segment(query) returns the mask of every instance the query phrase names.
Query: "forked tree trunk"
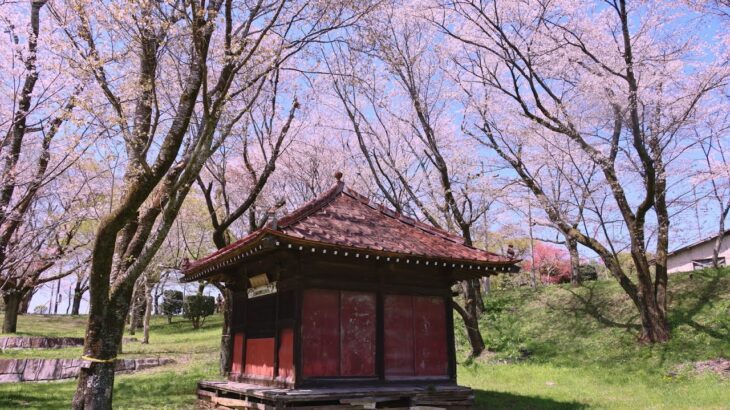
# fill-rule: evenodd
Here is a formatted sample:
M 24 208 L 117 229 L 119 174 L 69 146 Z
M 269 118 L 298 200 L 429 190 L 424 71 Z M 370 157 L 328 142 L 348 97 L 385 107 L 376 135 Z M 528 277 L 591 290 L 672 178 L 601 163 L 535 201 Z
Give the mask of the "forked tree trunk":
M 22 299 L 24 295 L 23 292 L 13 291 L 3 294 L 3 299 L 5 308 L 3 326 L 2 333 L 16 333 L 17 329 L 17 319 Z
M 476 293 L 472 281 L 465 280 L 461 282 L 462 292 L 464 296 L 465 305 L 463 309 L 454 301 L 452 302 L 455 309 L 461 316 L 466 328 L 467 334 L 472 351 L 471 356 L 477 357 L 485 350 L 485 345 L 479 328 L 478 315 L 475 299 Z

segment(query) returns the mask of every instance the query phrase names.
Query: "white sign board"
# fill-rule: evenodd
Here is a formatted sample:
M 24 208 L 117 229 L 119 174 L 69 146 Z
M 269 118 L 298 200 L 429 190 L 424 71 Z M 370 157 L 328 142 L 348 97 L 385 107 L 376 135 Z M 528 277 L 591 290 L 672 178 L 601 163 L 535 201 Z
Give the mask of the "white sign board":
M 250 299 L 267 295 L 272 294 L 277 292 L 277 282 L 273 282 L 269 284 L 247 289 L 248 297 Z

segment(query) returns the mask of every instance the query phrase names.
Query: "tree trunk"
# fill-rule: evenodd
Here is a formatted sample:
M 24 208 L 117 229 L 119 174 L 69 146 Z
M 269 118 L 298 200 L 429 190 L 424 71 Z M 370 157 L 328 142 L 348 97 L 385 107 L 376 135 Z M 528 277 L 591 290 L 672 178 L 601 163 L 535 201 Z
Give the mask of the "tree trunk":
M 637 280 L 637 285 L 620 273 L 621 269 L 616 259 L 607 256 L 602 259 L 613 275 L 618 280 L 620 285 L 629 296 L 639 312 L 641 324 L 641 333 L 638 339 L 643 343 L 662 343 L 668 341 L 670 337 L 670 328 L 666 313 L 666 283 L 662 281 L 652 282 L 648 263 L 643 259 L 645 263 L 641 263 L 641 253 L 634 253 L 638 250 L 632 250 L 632 256 L 634 260 L 634 265 L 637 270 L 636 276 Z M 666 267 L 658 262 L 666 257 L 658 254 L 655 266 L 656 272 L 661 276 L 665 276 Z
M 485 311 L 485 305 L 482 293 L 482 291 L 479 279 L 471 279 L 472 285 L 471 285 L 474 290 L 476 307 L 478 316 L 481 316 Z
M 137 326 L 137 319 L 136 308 L 134 305 L 130 311 L 129 326 L 128 331 L 129 335 L 135 335 Z M 133 301 L 133 304 L 135 304 L 135 301 Z
M 19 310 L 23 296 L 24 296 L 23 292 L 16 291 L 12 291 L 3 295 L 4 306 L 5 308 L 3 326 L 2 333 L 16 333 L 17 329 L 17 321 Z
M 730 208 L 725 208 L 720 216 L 718 234 L 714 242 L 713 248 L 712 263 L 713 267 L 716 269 L 720 268 L 719 261 L 719 255 L 725 233 L 725 222 L 728 212 Z
M 232 364 L 233 340 L 231 336 L 232 297 L 232 293 L 229 288 L 219 287 L 223 300 L 223 304 L 222 308 L 223 314 L 223 325 L 220 346 L 220 371 L 221 375 L 227 376 L 230 372 Z
M 82 368 L 79 373 L 77 388 L 72 404 L 72 408 L 78 410 L 88 409 L 101 410 L 111 409 L 115 365 L 112 361 L 111 363 L 91 363 L 87 369 Z
M 667 342 L 670 338 L 670 330 L 668 320 L 654 297 L 641 299 L 651 299 L 642 301 L 642 306 L 639 306 L 642 328 L 642 332 L 640 336 L 640 341 L 644 343 L 660 343 Z
M 131 335 L 135 335 L 138 326 L 138 322 L 139 314 L 138 316 L 139 302 L 139 297 L 138 299 L 140 289 L 139 288 L 140 285 L 135 285 L 131 300 L 131 306 L 129 310 L 129 328 L 128 333 Z
M 479 328 L 478 315 L 475 300 L 476 293 L 472 281 L 466 280 L 461 282 L 462 292 L 464 296 L 465 306 L 463 309 L 455 302 L 453 302 L 454 307 L 461 316 L 464 322 L 467 331 L 467 335 L 472 349 L 471 357 L 477 357 L 485 350 L 485 345 Z
M 36 291 L 34 288 L 33 290 L 26 292 L 21 301 L 21 302 L 18 313 L 20 315 L 29 313 L 30 305 L 30 303 Z
M 132 290 L 130 286 L 121 285 L 109 300 L 106 292 L 91 292 L 89 316 L 84 344 L 84 355 L 103 362 L 92 362 L 87 366 L 82 366 L 78 377 L 77 388 L 72 403 L 72 409 L 77 410 L 87 409 L 102 410 L 111 410 L 113 393 L 115 361 L 122 345 L 122 338 L 124 330 L 124 323 L 129 311 Z
M 153 307 L 152 288 L 149 284 L 145 283 L 145 299 L 146 303 L 145 308 L 145 312 L 143 322 L 143 337 L 142 344 L 149 344 L 149 328 L 151 315 Z
M 576 287 L 580 286 L 580 259 L 578 249 L 578 244 L 576 240 L 568 238 L 566 241 L 569 252 L 570 257 L 571 269 L 571 276 L 570 278 L 572 287 Z
M 83 293 L 84 293 L 80 286 L 80 282 L 77 282 L 75 289 L 74 287 L 73 302 L 71 311 L 71 315 L 79 315 L 80 306 L 82 299 Z

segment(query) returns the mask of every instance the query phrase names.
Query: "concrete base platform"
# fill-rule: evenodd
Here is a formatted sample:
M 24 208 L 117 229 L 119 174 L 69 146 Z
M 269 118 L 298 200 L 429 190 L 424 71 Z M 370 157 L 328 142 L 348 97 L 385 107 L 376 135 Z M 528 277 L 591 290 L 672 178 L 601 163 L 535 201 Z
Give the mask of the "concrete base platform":
M 202 408 L 217 409 L 249 409 L 272 410 L 290 408 L 301 410 L 310 409 L 367 409 L 388 408 L 393 409 L 434 410 L 439 409 L 458 410 L 474 408 L 474 395 L 472 389 L 460 386 L 444 386 L 402 385 L 365 387 L 293 389 L 269 387 L 253 384 L 219 381 L 201 381 L 198 385 L 197 395 Z

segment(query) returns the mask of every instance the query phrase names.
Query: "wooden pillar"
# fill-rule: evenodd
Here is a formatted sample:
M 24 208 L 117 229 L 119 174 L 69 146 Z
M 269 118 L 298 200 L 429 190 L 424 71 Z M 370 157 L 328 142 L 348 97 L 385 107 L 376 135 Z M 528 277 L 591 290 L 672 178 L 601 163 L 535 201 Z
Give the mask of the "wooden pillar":
M 452 303 L 452 299 L 450 286 L 445 293 L 444 297 L 445 317 L 446 321 L 447 349 L 448 365 L 447 372 L 449 377 L 452 381 L 456 382 L 457 377 L 456 373 L 457 371 L 455 342 L 454 323 Z
M 385 381 L 385 342 L 384 299 L 384 275 L 385 273 L 382 268 L 382 264 L 378 263 L 375 268 L 378 279 L 378 284 L 376 296 L 376 375 L 380 381 Z
M 279 310 L 280 304 L 281 294 L 278 288 L 278 282 L 280 278 L 280 273 L 276 272 L 275 277 L 277 284 L 277 289 L 275 297 L 274 328 L 274 351 L 273 374 L 273 380 L 277 379 L 279 375 L 279 362 L 280 340 L 279 317 Z
M 302 334 L 301 330 L 302 314 L 302 302 L 304 281 L 302 277 L 302 260 L 301 253 L 297 253 L 296 260 L 295 282 L 294 295 L 294 305 L 295 307 L 293 331 L 294 340 L 293 341 L 293 352 L 294 382 L 296 388 L 302 384 L 302 368 L 301 345 Z

